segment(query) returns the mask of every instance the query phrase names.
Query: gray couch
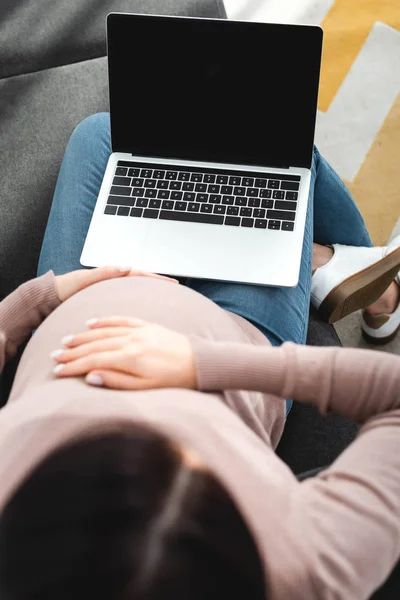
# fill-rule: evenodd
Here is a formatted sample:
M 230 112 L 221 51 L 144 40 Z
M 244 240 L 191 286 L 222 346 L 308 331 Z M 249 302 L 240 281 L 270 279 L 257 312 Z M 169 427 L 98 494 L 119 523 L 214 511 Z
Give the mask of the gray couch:
M 34 276 L 57 175 L 66 145 L 73 128 L 85 117 L 95 112 L 108 110 L 108 94 L 105 31 L 105 18 L 108 12 L 142 12 L 224 18 L 226 14 L 222 2 L 217 0 L 42 0 L 36 3 L 24 0 L 2 0 L 0 7 L 0 141 L 0 299 L 15 289 L 18 285 Z M 354 437 L 358 426 L 338 416 L 320 417 L 312 407 L 295 405 L 289 418 L 286 430 L 278 451 L 296 473 L 330 463 Z M 308 343 L 316 345 L 336 345 L 340 343 L 333 328 L 323 323 L 312 312 L 310 322 Z M 7 367 L 2 380 L 3 403 L 9 389 L 18 358 Z

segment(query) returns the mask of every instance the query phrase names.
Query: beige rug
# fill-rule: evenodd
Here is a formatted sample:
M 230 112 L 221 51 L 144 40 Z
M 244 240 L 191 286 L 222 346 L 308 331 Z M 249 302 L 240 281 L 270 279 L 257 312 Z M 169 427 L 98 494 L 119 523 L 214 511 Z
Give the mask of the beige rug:
M 375 244 L 385 244 L 400 218 L 400 0 L 225 0 L 226 9 L 229 17 L 259 21 L 321 24 L 324 30 L 324 49 L 317 124 L 316 140 L 322 154 L 328 159 L 351 190 L 364 217 Z

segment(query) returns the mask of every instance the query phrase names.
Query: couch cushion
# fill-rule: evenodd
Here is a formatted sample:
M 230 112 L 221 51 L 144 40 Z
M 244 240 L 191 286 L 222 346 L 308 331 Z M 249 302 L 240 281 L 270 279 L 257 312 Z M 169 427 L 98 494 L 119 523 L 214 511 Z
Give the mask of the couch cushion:
M 9 293 L 22 282 L 35 276 L 40 249 L 60 165 L 67 142 L 75 126 L 88 115 L 108 109 L 107 59 L 106 57 L 0 80 L 0 180 L 2 184 L 0 192 L 0 298 Z
M 106 54 L 105 20 L 108 12 L 131 12 L 225 18 L 226 14 L 221 0 L 42 0 L 38 2 L 30 2 L 18 0 L 2 0 L 0 4 L 0 33 L 1 47 L 0 78 L 99 57 Z

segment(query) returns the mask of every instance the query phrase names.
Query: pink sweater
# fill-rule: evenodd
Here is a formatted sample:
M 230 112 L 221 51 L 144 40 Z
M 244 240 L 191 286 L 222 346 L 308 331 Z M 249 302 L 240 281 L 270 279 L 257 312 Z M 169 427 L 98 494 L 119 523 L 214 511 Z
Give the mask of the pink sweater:
M 266 573 L 269 600 L 365 600 L 385 579 L 400 556 L 400 357 L 387 354 L 353 349 L 305 347 L 288 343 L 275 349 L 251 324 L 219 307 L 193 290 L 160 280 L 144 278 L 123 278 L 95 284 L 59 305 L 52 272 L 38 279 L 28 282 L 0 303 L 0 369 L 30 332 L 37 328 L 23 354 L 8 405 L 0 411 L 0 511 L 18 484 L 43 457 L 66 440 L 112 423 L 146 422 L 179 442 L 196 450 L 235 498 L 256 540 Z M 62 336 L 82 331 L 86 319 L 113 314 L 130 315 L 161 324 L 191 336 L 196 358 L 199 391 L 170 389 L 135 392 L 100 389 L 86 385 L 82 378 L 55 379 L 49 352 L 60 347 Z M 322 412 L 336 411 L 363 423 L 359 436 L 333 465 L 316 478 L 299 483 L 286 465 L 273 453 L 284 427 L 284 401 L 288 397 L 315 404 Z

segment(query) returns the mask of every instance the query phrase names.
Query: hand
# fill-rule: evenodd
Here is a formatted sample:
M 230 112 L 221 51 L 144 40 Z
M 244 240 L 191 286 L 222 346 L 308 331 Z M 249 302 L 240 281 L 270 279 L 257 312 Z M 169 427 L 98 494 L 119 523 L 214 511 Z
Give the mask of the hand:
M 137 390 L 172 387 L 197 389 L 194 353 L 188 338 L 183 335 L 158 325 L 149 323 L 138 319 L 115 316 L 88 322 L 89 331 L 64 339 L 65 350 L 57 350 L 51 355 L 58 364 L 53 372 L 59 377 L 65 377 L 86 375 L 86 383 L 93 385 L 102 385 L 109 388 L 124 390 Z
M 66 300 L 76 293 L 91 285 L 101 281 L 111 279 L 128 276 L 137 276 L 148 277 L 165 280 L 170 282 L 179 283 L 176 279 L 174 279 L 156 274 L 140 271 L 131 270 L 130 267 L 125 268 L 111 267 L 100 267 L 100 268 L 76 270 L 61 276 L 56 276 L 56 285 L 58 296 L 61 302 Z

